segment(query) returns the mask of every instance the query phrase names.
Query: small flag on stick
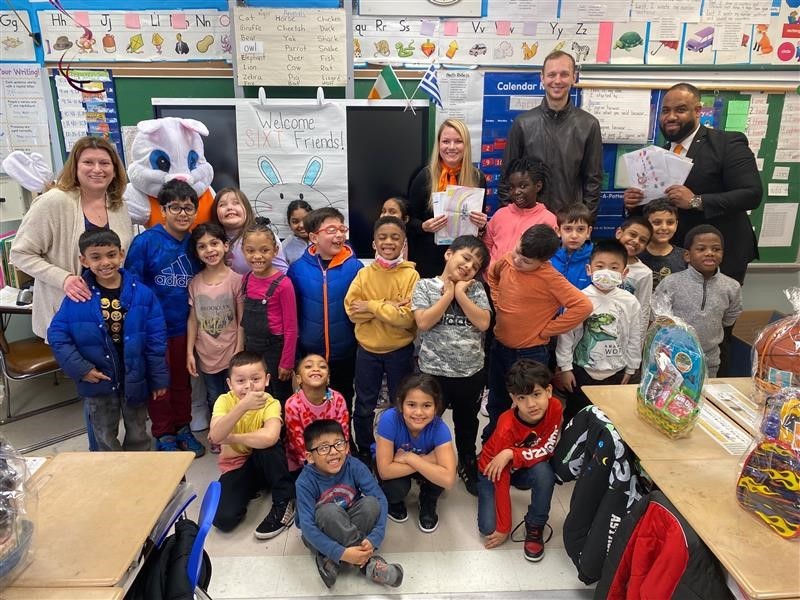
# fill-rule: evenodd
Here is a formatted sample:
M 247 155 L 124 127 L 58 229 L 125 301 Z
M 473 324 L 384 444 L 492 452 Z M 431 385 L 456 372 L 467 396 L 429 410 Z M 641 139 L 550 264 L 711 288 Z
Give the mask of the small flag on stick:
M 404 90 L 391 65 L 386 65 L 379 74 L 368 96 L 368 99 L 384 99 L 394 97 L 398 97 L 407 98 Z
M 430 66 L 423 76 L 418 86 L 418 89 L 422 89 L 430 98 L 435 104 L 442 108 L 443 106 L 437 77 L 435 64 L 431 64 Z

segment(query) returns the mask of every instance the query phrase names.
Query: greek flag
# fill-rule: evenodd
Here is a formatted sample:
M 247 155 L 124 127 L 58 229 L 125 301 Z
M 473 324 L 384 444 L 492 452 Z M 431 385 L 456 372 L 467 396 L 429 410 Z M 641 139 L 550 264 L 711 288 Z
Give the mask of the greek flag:
M 418 87 L 422 89 L 430 98 L 434 103 L 443 108 L 443 106 L 436 73 L 436 66 L 432 63 L 423 76 Z

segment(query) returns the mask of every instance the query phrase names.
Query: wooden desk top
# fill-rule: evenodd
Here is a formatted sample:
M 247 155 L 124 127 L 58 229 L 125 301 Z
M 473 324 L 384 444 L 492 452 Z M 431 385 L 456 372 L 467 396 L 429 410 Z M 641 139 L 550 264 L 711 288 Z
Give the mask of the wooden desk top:
M 728 459 L 733 456 L 717 441 L 698 424 L 687 437 L 673 440 L 660 432 L 638 415 L 636 411 L 636 385 L 606 385 L 602 386 L 585 386 L 583 390 L 592 403 L 602 409 L 614 425 L 623 439 L 638 457 L 643 460 L 661 459 L 665 460 L 684 459 Z M 737 432 L 746 433 L 737 427 Z M 715 413 L 724 418 L 719 411 Z M 730 420 L 730 425 L 736 427 Z
M 800 596 L 800 544 L 783 539 L 739 506 L 735 498 L 735 484 L 738 473 L 738 458 L 729 458 L 725 460 L 643 460 L 642 465 L 670 500 L 750 597 L 761 599 L 795 598 Z
M 106 453 L 59 453 L 31 477 L 38 490 L 38 508 L 33 542 L 34 560 L 14 582 L 14 587 L 81 587 L 114 586 L 122 580 L 128 569 L 139 558 L 144 542 L 195 456 L 188 452 L 174 452 Z
M 13 587 L 2 590 L 2 600 L 123 600 L 124 592 L 122 588 L 116 587 L 74 588 L 28 588 Z

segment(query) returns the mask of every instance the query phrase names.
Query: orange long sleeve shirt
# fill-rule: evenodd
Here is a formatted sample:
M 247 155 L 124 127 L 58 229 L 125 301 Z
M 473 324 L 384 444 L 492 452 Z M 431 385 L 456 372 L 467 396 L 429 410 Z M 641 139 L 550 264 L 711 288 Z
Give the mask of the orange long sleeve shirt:
M 518 349 L 547 344 L 552 336 L 556 336 L 571 330 L 584 321 L 592 312 L 592 302 L 547 262 L 534 271 L 522 272 L 515 269 L 509 253 L 490 267 L 487 277 L 496 313 L 495 335 L 499 342 L 510 348 Z M 561 307 L 567 309 L 560 315 L 555 317 Z

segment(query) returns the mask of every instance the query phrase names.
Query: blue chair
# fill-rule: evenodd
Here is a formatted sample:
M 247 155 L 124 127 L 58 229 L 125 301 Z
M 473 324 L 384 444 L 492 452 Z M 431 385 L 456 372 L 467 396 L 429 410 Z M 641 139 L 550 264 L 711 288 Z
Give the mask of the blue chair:
M 198 519 L 198 532 L 192 547 L 187 568 L 189 581 L 197 598 L 209 598 L 197 585 L 203 560 L 203 550 L 205 540 L 212 526 L 220 499 L 221 485 L 218 481 L 211 481 L 204 495 Z

